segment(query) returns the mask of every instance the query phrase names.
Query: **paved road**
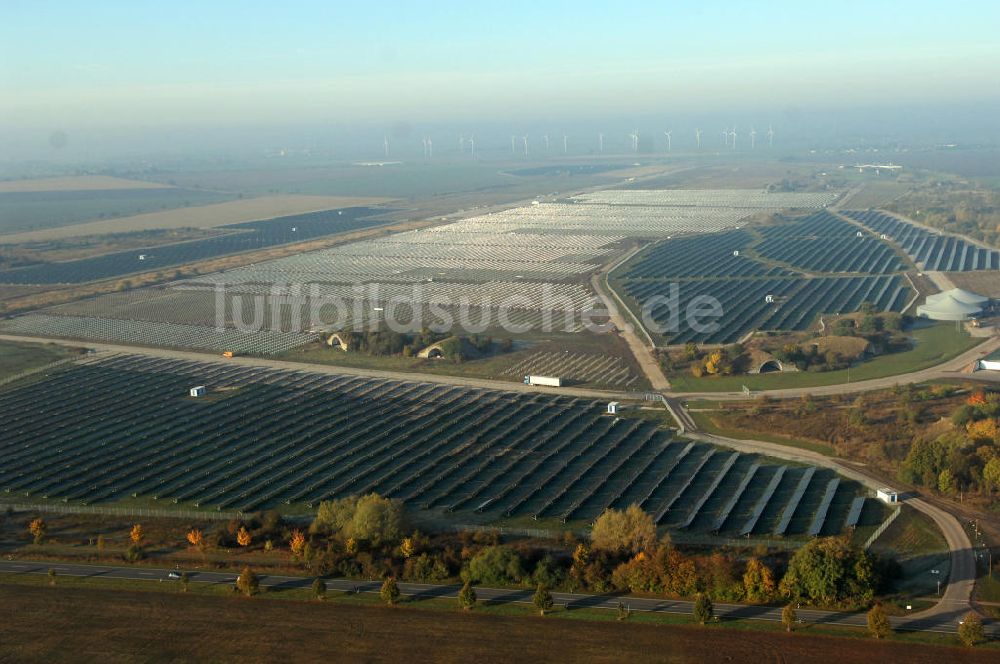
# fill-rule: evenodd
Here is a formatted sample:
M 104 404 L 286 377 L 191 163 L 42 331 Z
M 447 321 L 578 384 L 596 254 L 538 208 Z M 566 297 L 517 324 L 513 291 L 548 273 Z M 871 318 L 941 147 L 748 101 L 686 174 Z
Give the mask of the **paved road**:
M 976 578 L 976 557 L 971 541 L 957 518 L 939 507 L 917 497 L 907 497 L 905 504 L 921 512 L 934 521 L 944 535 L 950 551 L 950 569 L 947 586 L 938 603 L 933 607 L 914 616 L 914 618 L 932 624 L 954 624 L 967 612 L 972 609 L 970 602 Z M 800 463 L 805 463 L 832 469 L 841 475 L 857 481 L 873 491 L 884 485 L 880 479 L 870 476 L 858 467 L 816 452 L 763 441 L 736 439 L 702 433 L 688 429 L 685 435 L 692 439 L 723 446 L 749 453 L 759 453 Z
M 821 386 L 753 391 L 755 395 L 766 395 L 773 398 L 798 398 L 806 394 L 817 396 L 852 393 L 888 389 L 898 385 L 944 379 L 962 379 L 989 382 L 1000 382 L 998 372 L 982 372 L 968 373 L 964 371 L 976 361 L 1000 348 L 1000 337 L 990 337 L 982 343 L 952 359 L 930 368 L 912 372 L 862 381 Z M 717 400 L 740 400 L 745 398 L 744 392 L 674 392 L 671 396 L 688 399 Z
M 57 576 L 178 583 L 167 576 L 172 569 L 158 568 L 38 562 L 23 560 L 0 560 L 0 573 L 47 575 L 50 568 L 56 570 Z M 692 601 L 649 598 L 625 595 L 552 592 L 555 604 L 575 608 L 616 610 L 620 601 L 634 611 L 691 615 L 694 606 Z M 714 605 L 716 614 L 721 618 L 760 620 L 781 622 L 781 607 L 719 603 Z M 866 626 L 866 615 L 862 613 L 800 609 L 797 616 L 802 622 L 860 627 Z M 456 597 L 461 586 L 450 584 L 399 583 L 401 594 L 419 599 Z M 532 604 L 533 591 L 526 589 L 505 589 L 476 587 L 478 600 L 494 603 Z M 902 630 L 954 633 L 958 624 L 948 620 L 929 620 L 924 618 L 892 617 L 894 628 Z M 268 588 L 310 588 L 313 577 L 260 575 L 261 586 Z M 380 591 L 380 583 L 342 579 L 326 579 L 329 591 L 375 593 Z M 188 570 L 190 582 L 231 586 L 236 580 L 236 573 Z M 987 628 L 996 634 L 997 626 L 990 624 Z
M 0 340 L 55 344 L 76 348 L 91 348 L 99 354 L 121 354 L 212 363 L 273 368 L 282 370 L 337 375 L 347 375 L 427 383 L 436 383 L 493 390 L 530 393 L 544 393 L 602 400 L 625 400 L 637 398 L 642 393 L 616 392 L 567 386 L 558 388 L 526 385 L 522 383 L 434 374 L 401 372 L 287 361 L 255 357 L 240 356 L 232 358 L 224 358 L 218 353 L 198 352 L 85 341 L 0 334 Z M 83 361 L 94 356 L 83 356 Z
M 640 251 L 643 247 L 638 247 L 612 263 L 603 267 L 598 273 L 592 276 L 591 283 L 594 290 L 600 298 L 609 312 L 611 321 L 621 333 L 645 376 L 654 390 L 661 392 L 670 390 L 670 384 L 650 348 L 652 341 L 649 346 L 639 338 L 636 326 L 622 315 L 628 309 L 614 290 L 606 284 L 607 275 Z M 647 333 L 642 329 L 643 334 Z
M 519 383 L 455 376 L 380 370 L 304 363 L 255 357 L 222 358 L 220 354 L 42 337 L 0 334 L 0 340 L 56 344 L 71 347 L 87 347 L 103 353 L 116 353 L 189 360 L 204 362 L 266 367 L 292 371 L 361 376 L 386 379 L 436 383 L 486 389 L 568 395 L 601 400 L 625 400 L 638 398 L 642 393 L 609 391 L 571 387 L 550 388 L 542 386 L 530 386 Z M 787 389 L 755 391 L 756 395 L 767 395 L 774 398 L 798 398 L 806 394 L 817 396 L 861 392 L 890 388 L 898 384 L 915 383 L 947 378 L 958 378 L 1000 383 L 998 372 L 979 372 L 972 374 L 961 371 L 978 359 L 1000 348 L 1000 337 L 993 337 L 978 346 L 940 365 L 919 371 L 852 383 Z M 669 392 L 668 396 L 680 399 L 735 400 L 746 398 L 743 392 Z M 652 384 L 662 384 L 661 379 L 647 372 L 647 377 Z M 647 370 L 649 362 L 640 362 L 640 366 Z

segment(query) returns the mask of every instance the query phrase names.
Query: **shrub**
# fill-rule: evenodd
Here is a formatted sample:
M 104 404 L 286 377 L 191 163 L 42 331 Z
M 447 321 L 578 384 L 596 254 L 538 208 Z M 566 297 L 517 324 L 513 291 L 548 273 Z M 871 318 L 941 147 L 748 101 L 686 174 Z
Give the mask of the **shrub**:
M 515 585 L 523 583 L 527 577 L 520 556 L 509 547 L 501 545 L 497 546 L 489 546 L 483 549 L 470 560 L 462 576 L 463 580 L 486 585 Z
M 321 577 L 316 577 L 312 585 L 312 591 L 315 599 L 320 600 L 324 600 L 327 592 L 327 585 Z
M 975 612 L 971 611 L 965 615 L 958 628 L 958 636 L 962 643 L 967 647 L 971 647 L 985 640 L 985 636 L 981 619 Z
M 710 598 L 705 593 L 699 593 L 694 601 L 693 612 L 694 617 L 699 623 L 703 625 L 714 617 L 714 607 Z
M 867 623 L 869 632 L 874 638 L 879 639 L 889 636 L 892 632 L 892 628 L 888 616 L 880 603 L 876 603 L 869 611 L 867 615 Z
M 384 582 L 380 590 L 380 597 L 390 606 L 394 605 L 398 602 L 400 595 L 400 591 L 397 583 L 393 577 L 387 577 Z
M 554 600 L 551 594 L 544 585 L 538 585 L 533 597 L 533 602 L 535 606 L 539 611 L 540 615 L 544 616 L 546 612 L 552 609 L 554 605 Z
M 475 605 L 477 601 L 477 596 L 475 591 L 470 582 L 466 581 L 458 594 L 458 601 L 463 610 L 471 610 Z
M 781 615 L 782 622 L 788 632 L 793 631 L 797 621 L 797 612 L 794 604 L 789 603 L 782 610 L 782 617 Z
M 239 576 L 236 581 L 235 587 L 237 591 L 248 597 L 256 595 L 260 592 L 259 577 L 249 567 L 245 567 Z

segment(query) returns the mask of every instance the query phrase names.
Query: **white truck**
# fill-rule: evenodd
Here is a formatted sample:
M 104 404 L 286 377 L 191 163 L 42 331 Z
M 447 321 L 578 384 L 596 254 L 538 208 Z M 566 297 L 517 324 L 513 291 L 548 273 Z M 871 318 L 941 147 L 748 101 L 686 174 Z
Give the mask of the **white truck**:
M 523 382 L 527 385 L 547 386 L 554 387 L 562 387 L 562 380 L 560 377 L 556 377 L 533 375 L 526 375 Z

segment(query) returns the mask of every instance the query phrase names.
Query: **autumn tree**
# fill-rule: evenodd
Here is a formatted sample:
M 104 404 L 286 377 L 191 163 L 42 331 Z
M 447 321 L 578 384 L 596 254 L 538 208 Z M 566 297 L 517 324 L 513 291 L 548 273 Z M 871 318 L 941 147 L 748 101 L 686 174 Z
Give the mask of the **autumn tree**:
M 704 593 L 699 593 L 696 597 L 693 607 L 693 616 L 699 623 L 703 625 L 714 617 L 714 606 L 708 595 Z
M 874 638 L 879 639 L 887 637 L 891 634 L 892 630 L 888 615 L 881 603 L 876 603 L 869 611 L 867 615 L 867 623 L 869 632 Z
M 466 581 L 463 585 L 458 595 L 458 601 L 463 610 L 471 610 L 475 605 L 477 601 L 477 595 L 470 581 Z
M 539 584 L 533 596 L 533 605 L 539 610 L 540 615 L 544 616 L 546 612 L 552 609 L 554 605 L 554 599 L 546 586 Z
M 245 526 L 240 526 L 239 530 L 237 534 L 237 542 L 241 547 L 245 547 L 249 546 L 252 542 L 252 536 Z
M 771 598 L 775 592 L 776 586 L 772 573 L 769 567 L 756 558 L 749 558 L 743 578 L 743 583 L 746 596 L 750 601 L 765 601 Z
M 782 610 L 781 619 L 783 624 L 788 632 L 793 631 L 798 619 L 797 618 L 797 612 L 794 604 L 788 603 Z
M 870 554 L 840 537 L 815 538 L 796 551 L 780 584 L 782 594 L 793 599 L 806 599 L 816 603 L 829 605 L 866 602 L 871 600 L 879 583 L 879 578 Z
M 960 623 L 958 629 L 958 635 L 961 642 L 967 647 L 971 647 L 985 640 L 985 636 L 981 619 L 978 614 L 973 611 L 969 611 Z
M 40 517 L 31 520 L 28 526 L 28 531 L 34 539 L 35 544 L 41 544 L 43 539 L 45 539 L 45 534 L 49 528 L 44 519 Z
M 325 599 L 327 591 L 327 585 L 322 577 L 316 577 L 313 582 L 312 587 L 313 597 L 318 600 L 322 600 Z
M 652 548 L 656 540 L 656 529 L 651 516 L 645 512 L 637 504 L 632 504 L 623 511 L 611 509 L 605 510 L 594 523 L 591 534 L 593 548 L 617 554 L 633 555 Z
M 203 547 L 204 541 L 204 536 L 201 530 L 194 528 L 187 533 L 186 538 L 190 545 L 199 548 Z
M 236 588 L 239 592 L 248 597 L 253 596 L 259 593 L 260 589 L 259 577 L 247 566 L 242 571 L 236 581 Z
M 990 489 L 996 489 L 1000 488 L 1000 457 L 992 457 L 985 465 L 982 472 L 983 479 L 987 484 Z
M 292 554 L 297 557 L 303 553 L 306 545 L 306 539 L 301 530 L 295 528 L 292 532 L 289 544 Z
M 345 552 L 349 555 L 354 555 L 358 553 L 359 547 L 357 539 L 353 537 L 349 537 L 345 542 Z
M 141 524 L 136 523 L 138 524 L 134 524 L 130 531 L 130 541 L 135 545 L 141 545 L 144 538 L 144 531 Z
M 402 540 L 400 546 L 400 552 L 403 558 L 407 559 L 413 556 L 416 551 L 416 547 L 413 538 L 407 537 Z
M 390 576 L 386 578 L 381 587 L 380 592 L 380 596 L 388 605 L 392 606 L 396 604 L 400 596 L 400 591 L 395 578 Z

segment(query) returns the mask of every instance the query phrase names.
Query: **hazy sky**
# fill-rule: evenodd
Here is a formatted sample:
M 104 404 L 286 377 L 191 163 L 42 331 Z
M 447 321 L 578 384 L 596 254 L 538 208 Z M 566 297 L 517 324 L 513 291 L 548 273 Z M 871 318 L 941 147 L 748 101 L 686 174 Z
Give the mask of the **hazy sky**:
M 482 120 L 594 117 L 604 114 L 740 109 L 995 100 L 1000 91 L 1000 3 L 984 0 L 977 2 L 868 1 L 812 2 L 797 0 L 752 3 L 686 0 L 644 2 L 474 2 L 204 1 L 4 1 L 0 2 L 0 125 L 8 129 L 317 122 Z

